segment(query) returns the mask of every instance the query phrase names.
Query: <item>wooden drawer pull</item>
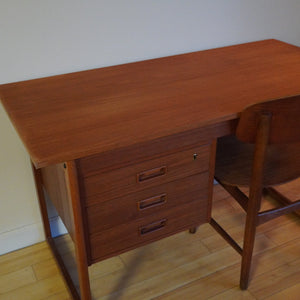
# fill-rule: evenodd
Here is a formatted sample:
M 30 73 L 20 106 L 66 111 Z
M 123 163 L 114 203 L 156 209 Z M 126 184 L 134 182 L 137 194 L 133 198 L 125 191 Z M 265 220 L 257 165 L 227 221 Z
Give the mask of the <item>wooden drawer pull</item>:
M 167 170 L 167 167 L 165 166 L 157 168 L 150 170 L 149 170 L 142 172 L 137 175 L 138 182 L 143 182 L 147 180 L 155 178 L 166 174 Z
M 160 205 L 163 205 L 165 202 L 166 204 L 167 196 L 166 194 L 162 194 L 160 195 L 146 199 L 142 200 L 138 202 L 138 209 L 141 210 L 142 210 L 153 207 Z
M 154 232 L 161 229 L 165 227 L 167 222 L 167 219 L 163 219 L 159 221 L 158 221 L 142 227 L 139 229 L 140 235 L 144 235 L 148 234 L 152 232 Z

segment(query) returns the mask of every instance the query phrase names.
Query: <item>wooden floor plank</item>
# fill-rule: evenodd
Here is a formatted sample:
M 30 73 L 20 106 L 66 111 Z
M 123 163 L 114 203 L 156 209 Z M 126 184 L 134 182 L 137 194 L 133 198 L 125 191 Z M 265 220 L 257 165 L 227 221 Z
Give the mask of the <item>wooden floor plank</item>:
M 41 280 L 27 285 L 4 294 L 0 294 L 0 300 L 21 300 L 19 299 L 26 300 L 41 300 L 45 298 L 56 294 L 67 289 L 59 273 L 55 275 L 44 280 Z
M 300 224 L 300 220 L 294 220 L 286 224 L 285 224 L 281 226 L 265 232 L 265 235 L 272 241 L 278 245 L 280 245 L 293 240 L 299 238 Z
M 0 256 L 0 264 L 1 266 L 0 271 L 0 275 L 7 274 L 5 273 L 16 271 L 30 266 L 35 263 L 37 263 L 53 257 L 50 250 L 46 243 L 40 243 L 35 245 L 9 253 L 5 255 Z
M 254 277 L 249 287 L 249 291 L 258 299 L 263 299 L 269 297 L 277 292 L 279 292 L 292 286 L 299 283 L 300 277 L 300 259 L 297 260 L 280 266 L 280 267 L 270 270 L 269 270 L 267 274 L 262 274 L 259 276 Z
M 237 287 L 234 288 L 229 290 L 228 290 L 213 297 L 207 299 L 212 300 L 222 300 L 226 299 L 243 300 L 255 300 L 257 299 L 253 296 L 252 296 L 250 292 L 246 291 L 242 291 Z
M 48 258 L 50 259 L 44 260 L 42 261 L 33 265 L 32 267 L 36 276 L 37 280 L 41 280 L 49 277 L 54 276 L 59 273 L 59 270 L 57 265 L 53 263 L 53 258 Z
M 34 282 L 36 282 L 36 278 L 32 268 L 30 267 L 26 267 L 26 268 L 8 273 L 0 276 L 0 294 L 3 294 L 15 289 L 17 289 Z
M 234 287 L 238 284 L 239 264 L 235 264 L 225 268 L 216 272 L 203 277 L 185 284 L 178 288 L 162 294 L 154 299 L 157 300 L 170 300 L 193 299 L 207 299 L 214 296 L 219 294 Z
M 128 281 L 126 285 L 126 289 L 124 289 L 114 292 L 110 295 L 103 297 L 104 295 L 95 294 L 96 299 L 118 299 L 122 297 L 122 299 L 150 299 L 168 291 L 170 291 L 190 282 L 213 273 L 223 268 L 225 260 L 227 265 L 231 265 L 237 263 L 240 258 L 238 254 L 230 248 L 225 248 L 218 252 L 203 256 L 195 260 L 155 276 L 137 283 L 133 283 L 138 276 L 145 275 L 141 273 L 136 273 L 132 281 Z M 127 274 L 125 274 L 119 278 L 119 282 L 123 280 Z M 148 269 L 151 267 L 149 264 Z M 115 298 L 111 298 L 112 295 Z
M 72 300 L 72 299 L 69 293 L 65 290 L 65 291 L 55 294 L 44 299 L 45 300 Z
M 113 272 L 118 271 L 124 268 L 125 266 L 124 262 L 122 260 L 119 256 L 117 256 L 105 260 L 97 264 L 95 264 L 90 267 L 89 268 L 89 274 L 91 278 L 95 278 L 100 277 Z
M 285 299 L 290 300 L 298 300 L 300 297 L 300 283 L 297 284 L 292 286 L 284 289 L 281 291 L 266 298 L 264 299 L 267 300 L 281 300 Z

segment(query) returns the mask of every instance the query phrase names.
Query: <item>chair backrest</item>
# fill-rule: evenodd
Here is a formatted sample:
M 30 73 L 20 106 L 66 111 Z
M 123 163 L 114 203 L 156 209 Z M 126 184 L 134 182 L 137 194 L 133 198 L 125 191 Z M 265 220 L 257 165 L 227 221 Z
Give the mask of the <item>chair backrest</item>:
M 268 142 L 269 144 L 294 143 L 300 142 L 300 95 L 273 100 L 252 105 L 244 109 L 241 115 L 236 132 L 237 138 L 243 142 L 248 143 L 255 143 L 257 130 L 262 114 L 270 114 L 271 116 L 270 133 Z

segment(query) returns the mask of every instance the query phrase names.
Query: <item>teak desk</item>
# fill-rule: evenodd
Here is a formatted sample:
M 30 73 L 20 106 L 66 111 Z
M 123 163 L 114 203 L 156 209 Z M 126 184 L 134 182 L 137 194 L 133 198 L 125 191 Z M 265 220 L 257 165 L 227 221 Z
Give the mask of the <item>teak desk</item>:
M 275 40 L 256 42 L 121 65 L 9 84 L 0 85 L 1 101 L 31 157 L 47 239 L 60 265 L 74 298 L 91 299 L 88 266 L 96 262 L 186 229 L 191 229 L 210 220 L 216 138 L 233 132 L 240 112 L 246 106 L 256 102 L 293 95 L 300 94 L 300 48 Z M 75 246 L 80 288 L 78 293 L 58 252 L 51 234 L 45 202 L 45 195 L 51 199 L 70 234 Z

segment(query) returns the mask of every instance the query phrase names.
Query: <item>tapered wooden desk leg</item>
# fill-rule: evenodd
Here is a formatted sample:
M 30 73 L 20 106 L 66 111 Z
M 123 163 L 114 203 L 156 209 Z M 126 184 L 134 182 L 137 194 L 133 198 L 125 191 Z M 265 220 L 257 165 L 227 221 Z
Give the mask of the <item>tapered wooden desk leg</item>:
M 79 279 L 80 295 L 79 294 L 61 255 L 52 236 L 46 202 L 43 186 L 43 182 L 42 171 L 32 166 L 41 213 L 46 239 L 60 268 L 60 270 L 65 279 L 70 292 L 74 300 L 91 300 L 91 295 L 88 271 L 88 265 L 84 241 L 83 228 L 79 198 L 76 169 L 73 162 L 67 163 L 66 176 L 69 194 L 72 204 L 72 211 L 74 220 L 75 236 L 74 247 L 75 245 L 76 265 Z
M 194 234 L 196 233 L 197 229 L 197 227 L 194 227 L 189 229 L 189 233 Z
M 208 200 L 207 219 L 207 220 L 209 224 L 212 216 L 213 192 L 214 186 L 214 182 L 215 164 L 216 159 L 217 139 L 214 139 L 211 144 L 210 152 L 209 171 L 208 190 L 208 195 L 207 200 Z
M 91 294 L 89 277 L 88 270 L 87 254 L 86 251 L 84 233 L 83 220 L 80 201 L 79 194 L 79 188 L 78 184 L 76 167 L 74 161 L 71 161 L 66 164 L 67 172 L 68 186 L 73 210 L 74 224 L 76 224 L 75 229 L 75 250 L 78 269 L 79 280 L 81 296 L 82 300 L 91 300 Z

